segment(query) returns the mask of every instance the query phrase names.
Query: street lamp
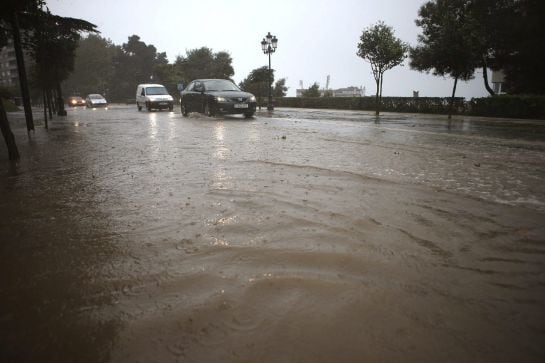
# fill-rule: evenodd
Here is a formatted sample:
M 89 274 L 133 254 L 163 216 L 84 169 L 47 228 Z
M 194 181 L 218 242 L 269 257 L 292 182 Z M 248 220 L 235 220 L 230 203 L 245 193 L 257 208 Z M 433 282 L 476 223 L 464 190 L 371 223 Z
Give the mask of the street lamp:
M 271 61 L 271 54 L 275 52 L 278 43 L 278 39 L 269 32 L 268 33 L 261 43 L 262 50 L 264 54 L 268 54 L 269 62 L 269 81 L 268 100 L 268 104 L 267 108 L 269 111 L 274 109 L 272 98 L 272 89 L 271 91 L 272 84 Z

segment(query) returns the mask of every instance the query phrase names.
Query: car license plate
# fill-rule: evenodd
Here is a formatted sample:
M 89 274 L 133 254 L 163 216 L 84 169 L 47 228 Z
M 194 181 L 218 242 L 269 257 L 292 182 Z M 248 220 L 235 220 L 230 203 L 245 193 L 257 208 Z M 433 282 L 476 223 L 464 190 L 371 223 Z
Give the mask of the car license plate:
M 248 104 L 244 103 L 240 104 L 236 104 L 235 103 L 234 108 L 240 108 L 238 109 L 244 108 L 248 108 Z
M 160 105 L 167 105 L 167 102 L 160 102 Z

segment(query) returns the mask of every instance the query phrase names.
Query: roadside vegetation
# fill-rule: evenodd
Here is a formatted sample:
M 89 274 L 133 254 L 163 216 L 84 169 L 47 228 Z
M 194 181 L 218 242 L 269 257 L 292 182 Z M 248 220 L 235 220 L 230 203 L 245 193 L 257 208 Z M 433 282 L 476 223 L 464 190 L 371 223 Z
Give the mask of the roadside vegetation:
M 382 22 L 380 22 L 364 30 L 360 38 L 357 55 L 370 63 L 372 71 L 376 84 L 376 102 L 375 109 L 377 117 L 380 112 L 383 85 L 384 73 L 389 70 L 401 64 L 407 56 L 409 46 L 399 39 L 395 37 L 394 32 L 392 27 L 388 26 Z

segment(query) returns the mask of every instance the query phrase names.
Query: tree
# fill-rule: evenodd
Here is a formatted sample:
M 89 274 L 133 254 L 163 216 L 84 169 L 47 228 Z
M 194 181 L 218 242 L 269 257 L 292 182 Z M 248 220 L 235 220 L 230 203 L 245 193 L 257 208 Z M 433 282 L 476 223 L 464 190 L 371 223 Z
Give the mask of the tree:
M 32 113 L 25 65 L 23 53 L 23 47 L 21 37 L 21 29 L 20 20 L 25 18 L 26 15 L 39 13 L 44 3 L 44 0 L 3 0 L 0 10 L 0 48 L 4 47 L 7 43 L 8 36 L 12 38 L 15 51 L 19 78 L 20 88 L 24 106 L 26 123 L 28 132 L 34 129 L 34 125 Z
M 213 66 L 211 74 L 211 78 L 227 79 L 231 79 L 234 74 L 234 70 L 232 66 L 232 58 L 229 53 L 224 51 L 221 51 L 214 54 Z
M 273 97 L 279 98 L 284 97 L 286 96 L 288 89 L 289 88 L 285 86 L 286 82 L 286 78 L 282 78 L 275 82 L 275 83 L 273 91 Z
M 378 116 L 380 112 L 380 107 L 382 95 L 383 76 L 384 72 L 396 66 L 401 64 L 407 55 L 408 47 L 404 42 L 394 36 L 393 29 L 382 22 L 378 22 L 377 24 L 367 28 L 363 31 L 358 44 L 358 50 L 357 55 L 370 63 L 372 71 L 376 84 L 376 115 Z
M 80 38 L 80 32 L 96 32 L 96 26 L 84 20 L 57 16 L 52 14 L 47 10 L 29 17 L 33 25 L 33 29 L 28 41 L 32 56 L 36 63 L 38 78 L 45 93 L 48 90 L 54 89 L 57 97 L 57 105 L 58 115 L 65 116 L 64 103 L 62 92 L 61 82 L 68 78 L 74 67 L 77 46 Z
M 465 59 L 469 62 L 474 62 L 473 67 L 482 69 L 484 85 L 491 96 L 495 94 L 489 84 L 487 71 L 489 68 L 496 69 L 500 68 L 498 56 L 505 52 L 507 44 L 513 43 L 513 31 L 511 23 L 518 23 L 512 21 L 514 0 L 456 0 L 448 2 L 432 0 L 422 6 L 421 11 L 421 17 L 416 22 L 425 26 L 429 36 L 433 42 L 446 42 L 446 44 L 433 44 L 436 48 L 441 47 L 445 49 L 449 48 L 453 40 L 461 41 L 465 50 L 464 54 L 471 53 L 470 58 Z M 454 33 L 447 36 L 448 31 Z M 507 50 L 508 54 L 512 50 Z
M 472 78 L 476 65 L 480 64 L 479 53 L 475 48 L 475 44 L 472 40 L 472 36 L 467 27 L 466 18 L 466 9 L 463 5 L 465 0 L 435 0 L 425 3 L 419 10 L 419 17 L 415 23 L 422 28 L 422 34 L 418 36 L 418 45 L 410 50 L 410 67 L 420 71 L 431 72 L 435 75 L 442 76 L 450 75 L 454 81 L 448 116 L 450 119 L 458 80 L 466 81 Z
M 308 89 L 303 91 L 303 97 L 320 97 L 319 85 L 317 82 L 313 82 L 315 83 L 308 88 Z
M 232 59 L 229 53 L 222 51 L 215 53 L 210 48 L 204 47 L 188 50 L 185 57 L 181 56 L 178 56 L 175 62 L 175 66 L 179 71 L 182 76 L 183 83 L 186 84 L 195 79 L 204 78 L 209 78 L 230 79 L 234 74 L 234 70 L 232 66 Z
M 541 0 L 497 0 L 502 6 L 495 5 L 493 14 L 501 24 L 491 32 L 494 36 L 493 40 L 495 68 L 503 70 L 506 76 L 506 86 L 510 93 L 519 94 L 545 94 L 545 23 L 544 19 L 545 9 L 545 1 Z M 502 33 L 497 33 L 500 28 Z
M 268 90 L 274 80 L 274 71 L 272 68 L 270 74 L 267 66 L 262 66 L 251 71 L 249 75 L 238 85 L 243 90 L 254 94 L 257 98 L 258 103 L 259 107 L 261 107 L 264 96 L 268 95 Z
M 88 36 L 79 40 L 75 60 L 74 70 L 63 84 L 64 88 L 74 95 L 78 95 L 83 96 L 90 93 L 100 93 L 108 98 L 110 84 L 113 74 L 113 59 L 115 52 L 115 47 L 110 40 L 106 39 L 94 34 L 89 34 Z
M 74 43 L 79 35 L 79 31 L 94 31 L 95 25 L 79 19 L 65 18 L 53 15 L 46 9 L 44 10 L 44 0 L 7 0 L 2 3 L 0 14 L 0 48 L 6 45 L 8 37 L 12 37 L 16 55 L 20 86 L 25 112 L 27 131 L 34 130 L 34 126 L 30 101 L 29 91 L 23 54 L 23 45 L 30 49 L 36 61 L 48 58 L 51 62 L 46 68 L 44 62 L 39 72 L 42 79 L 47 74 L 53 74 L 53 79 L 57 81 L 57 93 L 61 96 L 60 82 L 65 75 L 64 71 L 70 72 L 74 57 L 73 48 L 70 42 Z M 2 102 L 0 102 L 0 126 L 6 142 L 10 159 L 15 160 L 19 157 Z
M 154 78 L 155 66 L 159 64 L 157 50 L 153 45 L 149 45 L 142 41 L 138 35 L 133 35 L 128 37 L 128 41 L 121 46 L 115 48 L 113 59 L 113 67 L 114 71 L 110 89 L 110 98 L 117 100 L 125 100 L 129 98 L 133 98 L 137 83 L 151 83 Z
M 496 58 L 500 49 L 505 47 L 505 42 L 512 37 L 510 27 L 508 26 L 513 0 L 466 0 L 464 1 L 457 1 L 451 5 L 457 6 L 459 15 L 463 16 L 464 23 L 459 25 L 464 26 L 464 32 L 467 37 L 466 42 L 471 48 L 474 53 L 475 68 L 482 68 L 484 88 L 492 95 L 496 94 L 489 85 L 488 76 L 488 68 L 498 69 Z M 436 26 L 441 29 L 442 24 L 437 23 Z
M 182 74 L 174 64 L 166 63 L 161 63 L 156 66 L 154 74 L 156 81 L 153 81 L 161 84 L 165 86 L 169 92 L 169 93 L 173 95 L 178 93 L 177 85 L 182 79 Z
M 20 157 L 13 133 L 11 130 L 7 116 L 2 99 L 4 95 L 0 91 L 0 130 L 4 138 L 8 151 L 8 156 L 9 160 L 13 161 L 17 161 Z
M 420 11 L 420 18 L 416 20 L 425 30 L 423 36 L 432 39 L 427 42 L 435 48 L 449 49 L 455 39 L 463 47 L 456 47 L 465 52 L 457 54 L 457 58 L 464 55 L 464 62 L 473 63 L 474 69 L 482 69 L 484 85 L 490 95 L 495 95 L 488 82 L 487 69 L 503 70 L 506 75 L 506 85 L 511 93 L 545 94 L 545 68 L 542 63 L 545 58 L 545 23 L 542 18 L 545 13 L 545 2 L 538 0 L 433 0 L 423 5 Z

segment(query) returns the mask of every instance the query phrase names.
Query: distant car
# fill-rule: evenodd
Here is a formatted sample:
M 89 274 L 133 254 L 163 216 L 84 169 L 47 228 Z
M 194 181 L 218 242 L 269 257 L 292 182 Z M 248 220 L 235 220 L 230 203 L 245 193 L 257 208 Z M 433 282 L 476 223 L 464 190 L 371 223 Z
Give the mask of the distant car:
M 98 94 L 89 94 L 86 98 L 86 106 L 89 108 L 103 107 L 107 107 L 108 105 L 107 101 L 106 100 L 102 95 Z
M 67 98 L 67 103 L 69 107 L 84 106 L 86 105 L 86 103 L 84 99 L 82 97 L 78 96 L 71 96 Z
M 242 114 L 247 118 L 252 117 L 256 110 L 256 99 L 254 95 L 243 91 L 231 81 L 222 79 L 198 79 L 191 82 L 184 90 L 180 92 L 181 98 L 181 111 L 183 116 L 187 116 L 189 112 L 199 112 L 211 116 L 218 114 Z
M 160 84 L 141 84 L 137 86 L 136 95 L 136 102 L 138 111 L 141 111 L 144 106 L 149 112 L 153 109 L 169 109 L 169 112 L 173 110 L 174 101 L 172 96 L 168 92 L 164 86 Z

